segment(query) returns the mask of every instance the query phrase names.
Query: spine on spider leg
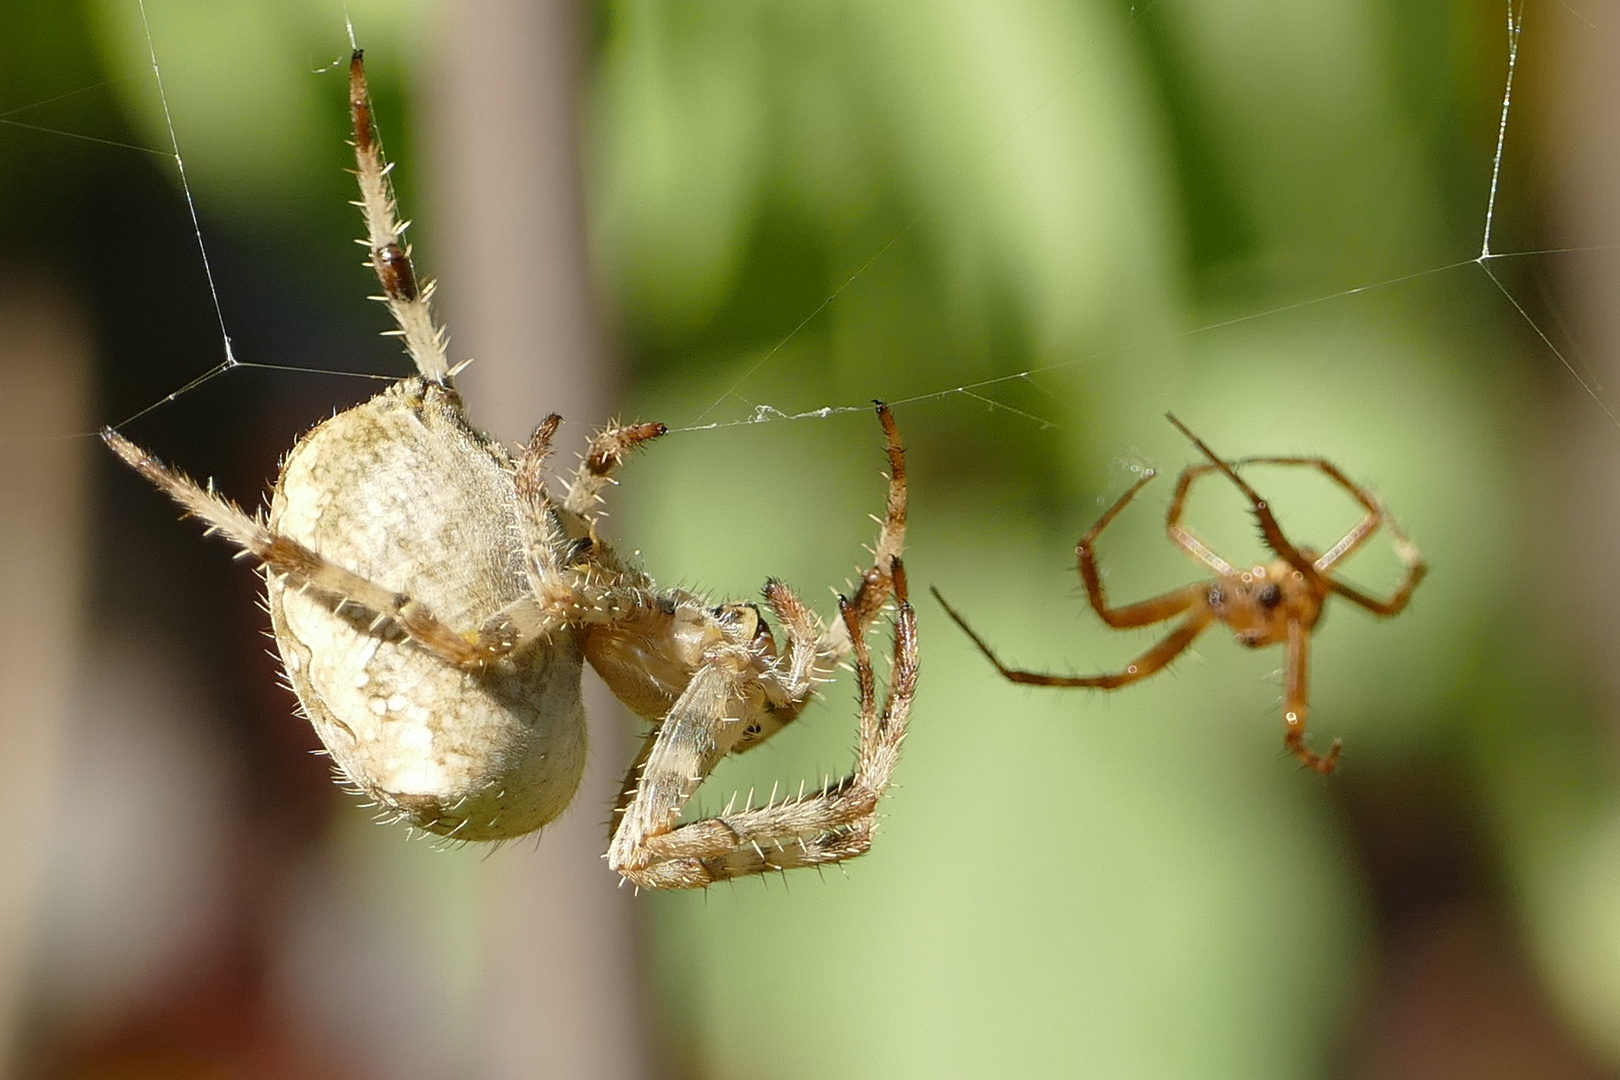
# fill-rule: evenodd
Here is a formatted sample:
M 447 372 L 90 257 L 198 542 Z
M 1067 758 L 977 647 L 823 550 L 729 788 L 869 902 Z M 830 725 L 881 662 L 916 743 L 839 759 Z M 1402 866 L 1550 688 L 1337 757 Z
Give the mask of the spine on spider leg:
M 356 173 L 362 197 L 359 202 L 367 227 L 368 238 L 360 242 L 369 247 L 371 263 L 383 288 L 386 301 L 413 360 L 422 375 L 444 384 L 449 378 L 444 331 L 433 322 L 429 302 L 433 289 L 432 283 L 419 285 L 411 262 L 409 246 L 402 240 L 404 226 L 396 220 L 396 203 L 377 136 L 364 73 L 363 52 L 356 49 L 351 58 L 349 96 L 357 166 Z

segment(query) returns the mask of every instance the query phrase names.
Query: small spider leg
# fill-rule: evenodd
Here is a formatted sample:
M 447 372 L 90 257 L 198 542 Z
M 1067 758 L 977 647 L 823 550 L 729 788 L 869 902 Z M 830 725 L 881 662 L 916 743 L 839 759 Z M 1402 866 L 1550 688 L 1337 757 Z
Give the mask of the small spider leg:
M 563 507 L 567 514 L 583 523 L 585 536 L 594 537 L 599 514 L 597 509 L 603 500 L 602 493 L 609 484 L 613 483 L 612 474 L 634 450 L 647 441 L 664 435 L 668 429 L 664 424 L 654 422 L 622 426 L 611 424 L 599 431 L 592 437 L 578 468 L 567 486 Z
M 1205 464 L 1190 466 L 1183 470 L 1179 477 L 1167 512 L 1166 523 L 1167 534 L 1170 539 L 1195 559 L 1223 577 L 1235 576 L 1238 572 L 1233 566 L 1216 553 L 1198 536 L 1180 523 L 1186 500 L 1193 482 L 1200 477 L 1217 471 L 1216 466 Z
M 1204 600 L 1209 586 L 1200 584 L 1179 592 L 1180 609 L 1168 611 L 1162 618 L 1168 618 L 1190 608 L 1191 612 L 1174 630 L 1127 666 L 1122 672 L 1091 676 L 1063 676 L 1008 667 L 1002 662 L 984 639 L 944 599 L 936 588 L 932 592 L 948 615 L 967 635 L 1004 678 L 1016 683 L 1052 687 L 1083 687 L 1114 689 L 1144 679 L 1165 667 L 1190 646 L 1193 641 L 1214 619 L 1214 613 Z M 1178 597 L 1178 593 L 1171 593 L 1154 602 L 1166 601 Z
M 888 785 L 904 735 L 917 677 L 915 614 L 906 597 L 903 567 L 896 560 L 889 568 L 897 600 L 892 677 L 880 712 L 864 629 L 852 602 L 841 600 L 840 607 L 855 658 L 860 697 L 859 746 L 856 767 L 850 775 L 805 797 L 791 797 L 764 807 L 707 818 L 674 828 L 681 808 L 720 756 L 725 727 L 738 725 L 727 717 L 725 696 L 738 688 L 716 665 L 702 668 L 654 738 L 656 743 L 609 849 L 609 863 L 635 885 L 649 887 L 703 887 L 718 880 L 840 861 L 866 852 L 876 825 L 875 809 Z
M 103 440 L 123 460 L 186 509 L 188 513 L 207 522 L 210 532 L 220 532 L 272 571 L 286 575 L 295 585 L 311 587 L 345 604 L 356 605 L 392 621 L 427 650 L 459 668 L 476 669 L 511 648 L 501 637 L 468 639 L 439 621 L 426 607 L 405 594 L 394 592 L 330 561 L 301 543 L 277 534 L 229 500 L 174 471 L 109 428 L 102 431 Z
M 1327 588 L 1379 616 L 1390 617 L 1403 611 L 1415 589 L 1427 573 L 1427 566 L 1420 553 L 1398 524 L 1371 493 L 1350 479 L 1333 464 L 1319 457 L 1267 457 L 1242 458 L 1236 465 L 1253 464 L 1291 465 L 1317 468 L 1335 482 L 1362 506 L 1365 512 L 1361 520 L 1326 552 L 1315 559 L 1314 566 L 1323 575 Z M 1327 576 L 1325 572 L 1360 548 L 1382 525 L 1390 532 L 1393 547 L 1405 570 L 1394 595 L 1387 601 L 1379 600 L 1354 587 Z
M 1148 469 L 1079 540 L 1076 547 L 1078 567 L 1092 607 L 1105 623 L 1116 628 L 1128 628 L 1148 625 L 1166 620 L 1186 610 L 1201 591 L 1206 590 L 1207 586 L 1193 585 L 1143 601 L 1115 608 L 1108 605 L 1094 555 L 1094 544 L 1103 531 L 1146 484 L 1156 476 L 1155 470 Z
M 1283 717 L 1286 726 L 1285 745 L 1304 766 L 1324 775 L 1334 771 L 1342 748 L 1341 740 L 1334 739 L 1326 755 L 1318 755 L 1305 746 L 1304 740 L 1308 710 L 1307 689 L 1309 630 L 1295 619 L 1288 622 L 1287 655 Z
M 1251 486 L 1238 475 L 1234 468 L 1216 454 L 1172 414 L 1166 413 L 1167 419 L 1192 442 L 1197 449 L 1248 498 L 1259 525 L 1264 541 L 1276 554 L 1302 573 L 1308 580 L 1319 583 L 1324 580 L 1311 561 L 1293 546 L 1283 533 L 1266 500 Z
M 1388 600 L 1381 600 L 1335 578 L 1329 577 L 1324 580 L 1329 589 L 1379 617 L 1393 617 L 1404 610 L 1418 585 L 1425 578 L 1428 568 L 1419 551 L 1394 520 L 1386 514 L 1382 523 L 1390 532 L 1395 551 L 1405 568 L 1405 572 L 1394 593 Z
M 1366 490 L 1352 481 L 1332 463 L 1321 457 L 1297 457 L 1256 456 L 1240 459 L 1232 463 L 1235 468 L 1251 464 L 1264 464 L 1305 467 L 1318 469 L 1338 485 L 1362 507 L 1364 512 L 1362 518 L 1326 552 L 1314 559 L 1315 569 L 1325 571 L 1352 554 L 1374 535 L 1384 519 L 1385 512 L 1381 504 Z
M 358 203 L 366 224 L 367 238 L 359 242 L 370 250 L 369 262 L 381 282 L 385 300 L 412 359 L 422 376 L 444 384 L 449 380 L 445 331 L 434 323 L 429 304 L 434 289 L 433 282 L 418 284 L 403 234 L 408 224 L 396 220 L 396 202 L 388 175 L 392 166 L 384 164 L 365 78 L 362 51 L 356 49 L 350 59 L 349 99 L 361 199 Z

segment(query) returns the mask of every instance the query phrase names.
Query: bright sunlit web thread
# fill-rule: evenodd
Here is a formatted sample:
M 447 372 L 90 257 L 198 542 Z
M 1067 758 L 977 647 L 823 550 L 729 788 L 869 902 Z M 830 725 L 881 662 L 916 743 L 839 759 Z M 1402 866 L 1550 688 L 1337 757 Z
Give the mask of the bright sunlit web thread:
M 1507 252 L 1492 251 L 1524 18 L 1525 0 L 1506 0 L 1507 61 L 1479 253 L 1475 256 L 1181 330 L 1124 343 L 1114 347 L 926 393 L 890 400 L 890 404 L 912 404 L 959 396 L 1024 419 L 1046 429 L 1062 429 L 1061 424 L 993 397 L 997 388 L 1022 383 L 1049 397 L 1055 396 L 1036 383 L 1037 376 L 1135 350 L 1156 346 L 1451 272 L 1471 264 L 1479 266 L 1492 285 L 1613 424 L 1620 426 L 1620 419 L 1601 398 L 1601 386 L 1572 360 L 1572 346 L 1560 346 L 1492 266 L 1496 261 L 1599 249 L 1566 247 Z M 921 217 L 910 220 L 864 260 L 769 349 L 751 361 L 725 391 L 688 424 L 671 428 L 679 433 L 787 420 L 823 419 L 845 414 L 866 414 L 869 404 L 829 405 L 797 412 L 748 401 L 740 392 L 747 382 L 863 278 L 914 230 Z M 139 146 L 129 148 L 174 157 L 220 329 L 224 360 L 119 423 L 123 425 L 179 398 L 230 369 L 249 367 L 317 374 L 356 376 L 391 381 L 393 377 L 289 365 L 256 364 L 237 359 L 229 336 L 162 81 L 144 0 L 138 0 L 148 53 L 171 146 L 169 153 Z M 1013 124 L 977 157 L 988 160 L 1064 92 L 1096 60 L 1095 54 L 1073 67 Z M 741 401 L 750 411 L 741 419 L 709 420 L 726 401 Z M 346 0 L 341 4 L 350 45 L 357 43 Z M 1592 22 L 1566 4 L 1560 5 L 1586 27 Z M 1150 5 L 1130 9 L 1134 20 L 1152 9 Z
M 703 424 L 704 419 L 729 399 L 738 396 L 737 390 L 772 359 L 923 220 L 923 215 L 919 212 L 897 231 L 785 335 L 742 373 L 729 388 L 699 414 L 691 424 L 671 431 L 705 430 L 732 424 Z M 1095 52 L 1077 64 L 1013 125 L 980 154 L 975 164 L 981 165 L 992 157 L 1049 106 L 1098 59 Z M 743 423 L 760 422 L 774 413 L 777 419 L 808 419 L 823 409 L 804 414 L 781 414 L 778 409 L 764 413 L 755 405 L 755 419 Z M 1036 420 L 1048 429 L 1059 425 L 981 397 L 996 407 Z M 1131 20 L 1139 18 L 1155 5 L 1132 5 L 1130 11 Z M 865 411 L 864 405 L 858 409 L 841 407 L 825 413 Z
M 1073 358 L 910 397 L 890 400 L 891 405 L 922 403 L 960 395 L 1037 423 L 1044 429 L 1061 429 L 1062 425 L 1008 405 L 988 395 L 989 390 L 1019 382 L 1038 388 L 1033 377 L 1135 350 L 1160 345 L 1455 271 L 1476 264 L 1497 291 L 1611 422 L 1620 428 L 1620 418 L 1603 399 L 1597 378 L 1582 372 L 1570 358 L 1570 347 L 1561 348 L 1490 265 L 1493 261 L 1599 250 L 1595 247 L 1566 247 L 1510 252 L 1492 252 L 1491 245 L 1501 190 L 1502 173 L 1527 0 L 1505 0 L 1507 60 L 1482 231 L 1481 249 L 1477 256 L 1198 326 L 1190 329 L 1139 340 Z M 689 425 L 671 431 L 700 431 L 777 421 L 819 419 L 849 413 L 865 413 L 867 405 L 826 406 L 794 413 L 745 401 L 738 392 L 751 377 L 861 278 L 868 270 L 920 222 L 914 217 L 737 379 Z M 1076 67 L 979 159 L 984 161 L 1055 99 L 1085 68 Z M 728 399 L 741 400 L 752 409 L 743 419 L 703 423 L 704 419 Z M 1576 20 L 1596 30 L 1595 23 L 1567 4 L 1561 4 Z
M 124 81 L 125 77 L 115 77 L 0 112 L 0 125 L 121 149 L 135 151 L 160 157 L 169 157 L 166 152 L 141 145 L 16 119 L 18 114 L 70 99 L 76 96 L 112 86 Z
M 1508 46 L 1505 86 L 1500 113 L 1480 255 L 1475 260 L 1487 277 L 1545 346 L 1550 351 L 1615 426 L 1620 427 L 1620 420 L 1600 395 L 1598 390 L 1576 367 L 1489 266 L 1492 260 L 1515 255 L 1497 255 L 1491 251 L 1491 242 L 1499 191 L 1502 164 L 1506 143 L 1514 82 L 1524 21 L 1525 0 L 1508 0 L 1506 7 Z M 1531 253 L 1515 253 L 1520 257 Z
M 253 369 L 304 374 L 333 375 L 393 382 L 395 377 L 363 372 L 341 371 L 298 365 L 243 361 L 236 357 L 223 311 L 222 303 L 164 84 L 160 64 L 145 0 L 136 0 L 147 55 L 170 146 L 164 150 L 68 131 L 62 131 L 15 120 L 15 114 L 120 82 L 127 76 L 109 79 L 0 113 L 0 123 L 172 159 L 187 209 L 221 340 L 223 360 L 169 393 L 112 425 L 116 428 L 124 426 L 176 400 L 217 377 L 235 369 Z M 351 51 L 358 47 L 346 0 L 342 6 Z M 81 432 L 68 437 L 95 437 L 97 432 Z
M 120 422 L 119 427 L 174 399 L 210 378 L 238 366 L 233 350 L 193 195 L 186 172 L 163 82 L 145 1 L 137 0 L 145 42 L 156 88 L 171 146 L 172 154 L 191 222 L 220 334 L 224 357 L 219 364 L 166 397 Z

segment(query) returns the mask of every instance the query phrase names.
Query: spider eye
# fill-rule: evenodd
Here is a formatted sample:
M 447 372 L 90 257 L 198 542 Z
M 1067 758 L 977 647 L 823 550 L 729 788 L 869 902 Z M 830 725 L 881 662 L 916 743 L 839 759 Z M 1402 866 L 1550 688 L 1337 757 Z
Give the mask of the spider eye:
M 1208 592 L 1207 601 L 1210 607 L 1218 609 L 1224 605 L 1225 601 L 1225 595 L 1223 590 L 1217 585 L 1210 587 Z
M 1282 599 L 1282 593 L 1279 585 L 1275 583 L 1268 583 L 1259 590 L 1257 600 L 1260 605 L 1268 609 L 1276 607 Z

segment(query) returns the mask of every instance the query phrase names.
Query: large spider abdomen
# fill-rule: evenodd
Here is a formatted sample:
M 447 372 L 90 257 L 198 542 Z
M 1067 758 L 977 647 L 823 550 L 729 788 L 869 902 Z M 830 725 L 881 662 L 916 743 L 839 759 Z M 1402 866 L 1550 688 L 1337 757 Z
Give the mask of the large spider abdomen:
M 479 671 L 464 670 L 437 656 L 371 611 L 317 588 L 298 590 L 271 572 L 267 592 L 276 640 L 291 683 L 321 741 L 344 776 L 388 811 L 427 831 L 468 840 L 495 840 L 529 833 L 561 813 L 577 788 L 585 757 L 585 723 L 580 694 L 582 651 L 577 635 L 566 630 L 535 641 Z M 311 430 L 288 454 L 273 495 L 270 527 L 375 584 L 412 598 L 454 631 L 470 634 L 528 590 L 510 463 L 503 449 L 468 426 L 455 393 L 428 379 L 408 379 Z

